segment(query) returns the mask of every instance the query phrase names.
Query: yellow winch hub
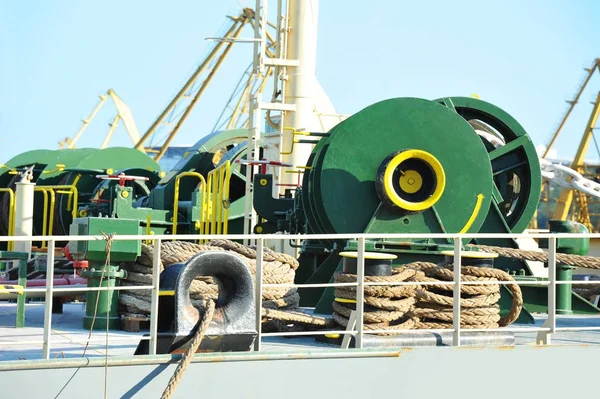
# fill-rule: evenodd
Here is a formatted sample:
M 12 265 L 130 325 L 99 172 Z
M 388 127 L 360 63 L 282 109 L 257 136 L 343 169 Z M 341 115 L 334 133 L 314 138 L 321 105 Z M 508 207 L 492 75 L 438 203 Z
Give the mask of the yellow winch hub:
M 415 212 L 423 211 L 432 207 L 441 197 L 444 191 L 446 181 L 444 169 L 438 159 L 428 152 L 421 150 L 406 150 L 398 153 L 390 159 L 385 168 L 383 179 L 383 191 L 391 203 L 405 210 Z M 404 165 L 412 166 L 404 169 Z
M 399 180 L 400 186 L 402 190 L 408 193 L 412 194 L 417 192 L 421 188 L 423 183 L 421 175 L 417 171 L 413 170 L 408 170 L 404 172 L 401 172 L 401 176 Z

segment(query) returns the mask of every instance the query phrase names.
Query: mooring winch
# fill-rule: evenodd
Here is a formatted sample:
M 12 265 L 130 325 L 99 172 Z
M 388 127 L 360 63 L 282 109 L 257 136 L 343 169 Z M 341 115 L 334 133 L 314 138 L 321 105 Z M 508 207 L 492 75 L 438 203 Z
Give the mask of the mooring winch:
M 254 205 L 259 217 L 255 232 L 285 231 L 317 234 L 388 233 L 523 233 L 538 207 L 542 179 L 539 159 L 533 143 L 523 127 L 511 116 L 497 106 L 476 98 L 449 97 L 431 101 L 418 98 L 393 98 L 375 103 L 354 114 L 324 134 L 307 134 L 309 141 L 316 144 L 306 164 L 301 166 L 304 176 L 293 198 L 272 198 L 274 179 L 268 174 L 255 174 L 253 179 Z M 352 240 L 312 240 L 303 242 L 296 282 L 313 284 L 333 282 L 333 274 L 343 269 L 342 253 L 357 251 L 358 243 Z M 401 240 L 378 239 L 366 241 L 365 251 L 396 254 L 393 264 L 399 266 L 416 260 L 438 263 L 445 259 L 441 251 L 453 250 L 453 239 L 410 239 Z M 302 306 L 315 306 L 318 313 L 330 314 L 334 289 L 308 288 L 299 290 Z M 522 279 L 540 279 L 527 261 L 499 256 L 493 266 Z M 516 239 L 463 239 L 463 250 L 478 250 L 472 245 L 488 245 L 519 249 Z M 524 292 L 526 308 L 543 309 L 547 301 L 544 289 L 527 288 Z M 597 307 L 575 295 L 579 310 L 599 312 Z M 511 306 L 510 293 L 503 289 L 502 307 Z M 523 322 L 533 320 L 525 310 Z M 586 245 L 573 244 L 570 249 Z
M 215 251 L 200 252 L 186 262 L 173 265 L 162 272 L 160 278 L 157 347 L 157 354 L 172 353 L 180 353 L 186 351 L 205 313 L 198 310 L 190 301 L 190 287 L 194 279 L 199 276 L 211 276 L 218 285 L 218 297 L 215 304 L 215 311 L 198 350 L 204 352 L 249 351 L 257 335 L 253 279 L 247 264 L 240 257 L 227 252 Z M 148 340 L 142 340 L 134 354 L 148 354 Z

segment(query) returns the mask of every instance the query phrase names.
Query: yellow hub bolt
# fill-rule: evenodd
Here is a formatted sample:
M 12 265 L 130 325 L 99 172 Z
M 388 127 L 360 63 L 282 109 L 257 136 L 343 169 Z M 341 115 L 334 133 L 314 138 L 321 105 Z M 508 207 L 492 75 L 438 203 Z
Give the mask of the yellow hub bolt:
M 412 170 L 408 170 L 402 173 L 399 179 L 399 183 L 402 190 L 407 193 L 412 194 L 416 192 L 421 189 L 423 181 L 422 180 L 422 176 L 416 171 Z

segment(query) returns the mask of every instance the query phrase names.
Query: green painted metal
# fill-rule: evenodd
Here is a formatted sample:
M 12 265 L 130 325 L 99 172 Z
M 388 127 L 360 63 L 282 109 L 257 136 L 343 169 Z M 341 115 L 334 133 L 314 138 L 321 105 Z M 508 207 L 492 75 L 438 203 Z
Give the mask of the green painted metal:
M 486 138 L 481 138 L 487 148 L 494 175 L 494 182 L 498 193 L 502 195 L 504 201 L 498 204 L 502 216 L 511 232 L 521 232 L 525 230 L 533 217 L 538 206 L 542 181 L 539 161 L 535 146 L 522 126 L 510 115 L 495 105 L 479 99 L 468 97 L 450 97 L 435 100 L 445 104 L 451 103 L 457 113 L 479 130 L 501 137 L 506 144 L 496 149 Z M 518 179 L 520 191 L 515 199 L 513 179 Z M 488 232 L 483 228 L 480 232 Z
M 18 285 L 24 288 L 27 288 L 27 261 L 29 257 L 29 254 L 25 252 L 5 251 L 0 251 L 0 260 L 18 260 L 19 264 L 18 269 Z M 24 292 L 17 296 L 17 308 L 15 324 L 16 328 L 25 328 L 25 314 L 26 292 Z
M 89 241 L 71 241 L 69 245 L 70 251 L 74 259 L 87 259 L 89 264 L 88 268 L 82 272 L 82 276 L 88 278 L 88 287 L 118 287 L 118 281 L 125 276 L 125 272 L 119 269 L 119 262 L 134 262 L 141 252 L 141 243 L 137 241 L 121 240 L 113 241 L 108 249 L 106 240 L 91 240 Z M 109 291 L 91 291 L 86 294 L 86 314 L 82 325 L 87 329 L 102 330 L 107 328 L 114 329 L 120 328 L 120 319 L 118 311 L 119 297 L 119 291 L 115 290 Z M 92 218 L 76 218 L 70 228 L 70 235 L 91 235 L 112 234 L 116 233 L 136 235 L 141 233 L 138 219 Z
M 557 301 L 556 306 L 556 310 L 557 314 L 566 314 L 568 315 L 573 313 L 572 308 L 572 284 L 557 284 L 556 289 L 556 297 Z M 572 273 L 575 268 L 571 266 L 562 264 L 556 264 L 556 275 L 557 281 L 572 281 Z
M 590 238 L 557 238 L 557 252 L 568 254 L 583 255 L 587 255 L 590 247 Z M 549 231 L 557 233 L 574 233 L 589 234 L 589 231 L 586 226 L 580 223 L 572 221 L 550 220 L 549 223 Z M 540 241 L 540 246 L 547 248 L 548 246 L 548 239 L 544 239 Z
M 491 169 L 485 148 L 469 124 L 450 109 L 435 102 L 412 98 L 397 98 L 373 104 L 347 119 L 333 130 L 315 157 L 311 174 L 314 191 L 309 194 L 318 221 L 316 228 L 329 233 L 393 232 L 398 233 L 423 233 L 432 232 L 455 233 L 464 229 L 474 213 L 475 218 L 467 231 L 476 232 L 485 220 L 492 195 Z M 422 212 L 408 213 L 396 208 L 382 206 L 375 187 L 379 167 L 386 157 L 395 151 L 415 149 L 427 151 L 439 160 L 443 167 L 446 178 L 446 188 L 441 198 L 433 207 Z M 479 213 L 476 206 L 480 194 L 483 198 Z

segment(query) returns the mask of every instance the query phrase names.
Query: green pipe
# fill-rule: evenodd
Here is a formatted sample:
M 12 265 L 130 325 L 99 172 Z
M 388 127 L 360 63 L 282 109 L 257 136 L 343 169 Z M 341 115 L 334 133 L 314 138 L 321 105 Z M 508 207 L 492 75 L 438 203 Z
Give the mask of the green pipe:
M 572 284 L 557 284 L 556 289 L 556 314 L 569 315 L 573 314 L 572 309 Z M 557 263 L 557 271 L 556 275 L 557 281 L 572 281 L 572 274 L 574 267 L 567 265 Z
M 88 330 L 106 330 L 108 324 L 108 329 L 120 329 L 121 325 L 118 311 L 119 301 L 119 290 L 108 290 L 106 291 L 88 291 L 86 297 L 86 315 L 83 321 L 83 327 Z M 90 262 L 90 269 L 82 273 L 87 279 L 88 288 L 109 287 L 113 288 L 117 286 L 118 279 L 126 277 L 124 270 L 119 270 L 119 266 L 99 264 Z

